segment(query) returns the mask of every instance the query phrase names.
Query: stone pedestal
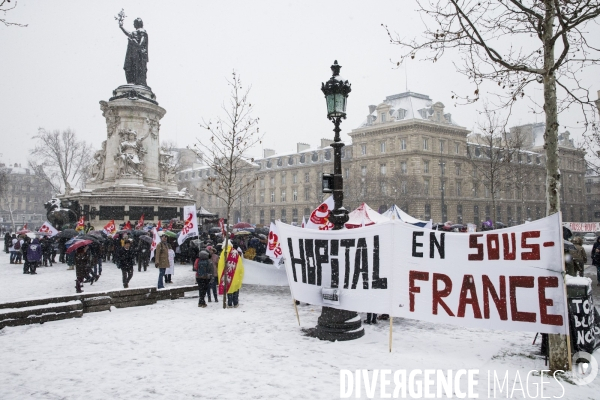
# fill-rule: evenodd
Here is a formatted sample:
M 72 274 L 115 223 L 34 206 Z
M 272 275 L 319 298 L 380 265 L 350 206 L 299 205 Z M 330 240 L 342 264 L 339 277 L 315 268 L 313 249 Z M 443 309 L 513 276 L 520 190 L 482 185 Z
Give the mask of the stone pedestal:
M 95 164 L 92 168 L 92 177 L 86 183 L 86 189 L 61 196 L 61 200 L 78 200 L 85 214 L 93 207 L 100 213 L 92 222 L 98 229 L 112 218 L 116 222 L 127 220 L 137 220 L 143 212 L 146 221 L 179 217 L 183 206 L 194 203 L 187 193 L 178 193 L 173 174 L 168 168 L 169 156 L 160 151 L 160 121 L 167 111 L 158 105 L 155 95 L 149 87 L 129 84 L 120 86 L 113 91 L 113 96 L 107 101 L 100 101 L 100 107 L 106 120 L 106 138 L 101 150 L 94 154 Z

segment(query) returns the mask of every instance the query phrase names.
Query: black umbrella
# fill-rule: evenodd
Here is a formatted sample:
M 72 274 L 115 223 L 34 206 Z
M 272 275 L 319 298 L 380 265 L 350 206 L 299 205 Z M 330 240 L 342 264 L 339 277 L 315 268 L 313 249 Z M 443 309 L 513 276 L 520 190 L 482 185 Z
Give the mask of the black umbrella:
M 148 234 L 148 232 L 143 230 L 135 230 L 131 232 L 131 235 L 134 237 L 143 236 L 147 236 Z
M 59 238 L 65 238 L 69 239 L 79 235 L 79 233 L 73 229 L 65 229 L 57 234 L 56 237 Z
M 101 243 L 105 241 L 105 239 L 101 237 L 95 236 L 97 235 L 91 235 L 88 234 L 78 237 L 85 240 L 90 240 L 97 243 Z
M 124 229 L 126 230 L 120 230 L 116 233 L 121 234 L 128 234 L 128 235 L 132 233 L 132 231 L 128 229 Z
M 151 244 L 153 242 L 153 238 L 149 236 L 145 235 L 147 236 L 141 236 L 140 239 L 141 240 L 147 243 Z
M 98 237 L 107 238 L 108 236 L 104 231 L 98 230 L 92 230 L 87 233 L 88 235 L 92 235 Z

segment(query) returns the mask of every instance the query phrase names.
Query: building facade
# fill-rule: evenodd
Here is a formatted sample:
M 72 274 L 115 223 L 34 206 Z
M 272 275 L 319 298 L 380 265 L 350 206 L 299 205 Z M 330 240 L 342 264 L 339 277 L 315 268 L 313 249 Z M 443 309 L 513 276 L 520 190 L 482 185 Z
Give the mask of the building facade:
M 20 229 L 26 222 L 29 228 L 40 227 L 46 219 L 46 212 L 44 203 L 53 197 L 52 187 L 49 184 L 36 176 L 33 170 L 27 168 L 23 168 L 20 164 L 8 165 L 0 164 L 0 171 L 5 177 L 3 186 L 0 190 L 0 223 L 3 229 L 7 230 Z
M 545 159 L 543 147 L 544 124 L 532 124 L 511 128 L 508 138 L 518 138 L 518 148 L 511 148 L 512 155 L 503 178 L 492 182 L 484 172 L 491 160 L 480 135 L 475 135 L 457 123 L 440 102 L 434 103 L 428 96 L 411 92 L 386 97 L 378 106 L 371 105 L 366 120 L 349 134 L 352 140 L 342 150 L 342 166 L 344 181 L 344 206 L 351 211 L 364 201 L 380 213 L 395 204 L 417 219 L 432 219 L 436 222 L 479 223 L 492 219 L 494 204 L 497 220 L 511 226 L 543 217 L 546 211 L 545 192 Z M 333 173 L 333 150 L 330 146 L 332 139 L 322 139 L 320 145 L 312 148 L 307 144 L 299 142 L 295 153 L 276 154 L 274 150 L 265 150 L 262 158 L 256 160 L 249 173 L 255 181 L 253 188 L 237 202 L 231 214 L 233 220 L 264 224 L 279 219 L 287 223 L 300 224 L 324 198 L 322 191 L 322 173 Z M 575 147 L 567 131 L 559 137 L 561 165 L 564 181 L 561 191 L 563 217 L 565 221 L 586 221 L 584 190 L 585 152 Z M 210 172 L 208 167 L 195 167 L 178 173 L 178 187 L 187 187 L 198 203 L 213 212 L 225 215 L 224 205 L 202 193 L 203 182 Z

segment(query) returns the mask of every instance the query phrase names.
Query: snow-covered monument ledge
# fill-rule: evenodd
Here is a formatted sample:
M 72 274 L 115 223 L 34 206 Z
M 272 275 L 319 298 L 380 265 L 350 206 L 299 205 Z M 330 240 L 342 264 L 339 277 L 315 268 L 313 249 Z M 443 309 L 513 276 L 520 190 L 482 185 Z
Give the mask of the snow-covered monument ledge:
M 108 101 L 100 101 L 100 106 L 106 121 L 106 139 L 102 144 L 101 149 L 94 154 L 94 163 L 91 169 L 91 175 L 86 184 L 86 189 L 67 192 L 58 198 L 62 200 L 78 201 L 84 214 L 91 216 L 91 222 L 97 226 L 111 220 L 137 220 L 143 214 L 146 221 L 168 219 L 180 216 L 183 206 L 194 202 L 185 191 L 178 191 L 174 178 L 175 174 L 172 154 L 160 147 L 160 121 L 166 113 L 165 109 L 160 107 L 152 90 L 147 84 L 146 79 L 148 56 L 148 34 L 143 28 L 143 22 L 139 18 L 134 21 L 134 30 L 130 32 L 123 28 L 123 20 L 125 16 L 122 11 L 118 18 L 120 28 L 128 38 L 128 44 L 124 67 L 127 83 L 115 89 Z

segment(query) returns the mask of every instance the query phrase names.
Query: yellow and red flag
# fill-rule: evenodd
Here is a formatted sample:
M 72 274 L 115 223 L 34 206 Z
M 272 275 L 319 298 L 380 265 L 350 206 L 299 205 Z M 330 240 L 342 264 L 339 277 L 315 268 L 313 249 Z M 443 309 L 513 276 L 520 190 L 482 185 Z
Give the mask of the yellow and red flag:
M 218 264 L 219 286 L 219 294 L 223 294 L 225 286 L 223 278 L 223 271 L 225 271 L 225 276 L 227 280 L 227 293 L 233 293 L 237 291 L 241 288 L 244 274 L 244 268 L 242 258 L 236 250 L 231 248 L 233 247 L 229 243 L 227 252 L 228 256 L 226 261 L 224 255 L 225 251 L 222 252 Z
M 76 231 L 80 231 L 85 229 L 85 217 L 83 216 L 81 216 L 77 224 L 75 229 Z

